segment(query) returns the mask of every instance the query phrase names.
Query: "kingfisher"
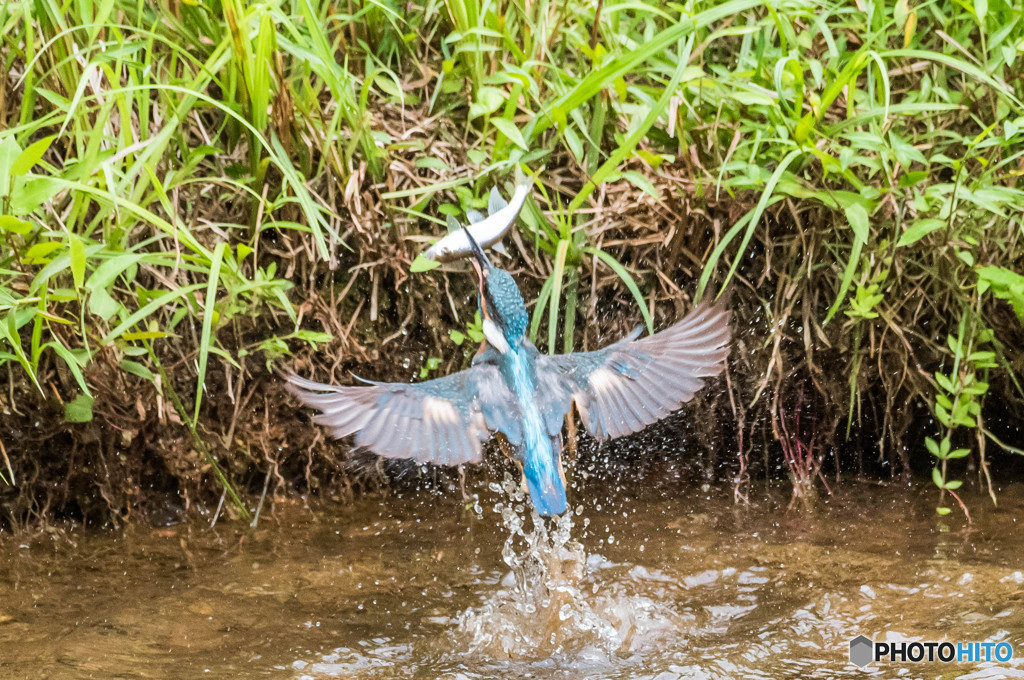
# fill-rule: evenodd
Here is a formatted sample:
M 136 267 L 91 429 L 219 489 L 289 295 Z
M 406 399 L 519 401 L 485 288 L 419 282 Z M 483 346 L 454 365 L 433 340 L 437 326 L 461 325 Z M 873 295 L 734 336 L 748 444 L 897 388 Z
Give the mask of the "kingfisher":
M 314 419 L 337 439 L 355 435 L 355 444 L 382 456 L 450 466 L 482 461 L 482 444 L 498 432 L 510 443 L 536 511 L 542 516 L 560 515 L 567 510 L 566 484 L 561 458 L 561 433 L 564 420 L 574 403 L 585 427 L 598 442 L 634 433 L 670 414 L 692 398 L 708 379 L 723 371 L 730 345 L 729 313 L 723 303 L 698 306 L 675 325 L 639 340 L 642 326 L 623 339 L 599 350 L 558 355 L 542 355 L 526 335 L 529 316 L 520 290 L 509 273 L 494 266 L 471 235 L 472 263 L 476 273 L 484 341 L 470 368 L 448 376 L 412 384 L 367 381 L 365 385 L 333 385 L 315 382 L 293 375 L 287 376 L 290 391 L 307 405 L 321 411 Z

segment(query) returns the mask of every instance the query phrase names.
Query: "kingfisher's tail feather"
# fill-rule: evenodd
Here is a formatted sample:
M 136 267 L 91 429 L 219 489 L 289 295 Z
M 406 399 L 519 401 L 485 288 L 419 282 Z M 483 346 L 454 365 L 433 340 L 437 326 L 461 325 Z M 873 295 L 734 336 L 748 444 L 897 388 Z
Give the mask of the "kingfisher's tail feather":
M 567 508 L 566 489 L 558 461 L 558 451 L 557 442 L 552 437 L 551 448 L 541 447 L 542 450 L 526 450 L 523 462 L 523 472 L 529 493 L 536 509 L 541 516 L 561 515 Z

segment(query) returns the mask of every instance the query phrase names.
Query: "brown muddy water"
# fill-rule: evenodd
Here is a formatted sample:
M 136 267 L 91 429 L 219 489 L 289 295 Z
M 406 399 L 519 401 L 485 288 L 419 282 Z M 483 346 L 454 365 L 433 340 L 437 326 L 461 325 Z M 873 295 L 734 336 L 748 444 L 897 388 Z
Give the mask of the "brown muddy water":
M 571 520 L 536 529 L 509 484 L 486 491 L 474 509 L 432 492 L 358 502 L 316 511 L 282 504 L 253 531 L 234 526 L 180 526 L 156 530 L 135 528 L 122 535 L 91 533 L 56 534 L 22 543 L 7 536 L 0 545 L 0 678 L 517 678 L 651 678 L 936 677 L 974 679 L 1024 676 L 1024 487 L 1003 489 L 999 509 L 974 501 L 975 525 L 967 532 L 959 519 L 936 519 L 933 492 L 850 484 L 812 511 L 788 510 L 783 496 L 736 507 L 727 489 L 614 489 L 592 496 Z M 877 640 L 1007 641 L 1016 656 L 1008 663 L 878 663 L 861 670 L 848 662 L 848 642 L 861 633 Z

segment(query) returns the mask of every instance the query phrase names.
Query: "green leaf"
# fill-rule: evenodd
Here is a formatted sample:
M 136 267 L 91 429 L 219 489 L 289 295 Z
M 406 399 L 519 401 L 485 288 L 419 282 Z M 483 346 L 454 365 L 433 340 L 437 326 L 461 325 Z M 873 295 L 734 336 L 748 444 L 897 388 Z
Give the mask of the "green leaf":
M 302 329 L 294 333 L 295 338 L 308 342 L 315 347 L 319 344 L 323 344 L 331 342 L 333 339 L 333 335 L 329 333 L 314 331 L 306 329 Z
M 284 148 L 276 134 L 271 134 L 269 151 L 274 154 L 275 162 L 294 194 L 311 229 L 320 254 L 322 258 L 328 259 L 329 253 L 324 233 L 326 232 L 341 242 L 340 236 L 335 230 L 325 219 L 321 211 L 321 207 L 315 203 L 296 167 L 291 161 L 289 154 Z M 377 162 L 377 156 L 371 156 L 371 171 Z
M 169 336 L 168 332 L 156 330 L 151 330 L 147 331 L 143 331 L 124 333 L 121 337 L 121 339 L 128 342 L 144 340 L 146 341 L 165 338 Z M 151 327 L 155 327 L 155 323 L 151 323 Z
M 45 264 L 49 261 L 48 256 L 63 246 L 63 243 L 56 241 L 45 241 L 34 244 L 23 256 L 23 262 L 26 264 Z
M 536 344 L 536 339 L 540 324 L 543 317 L 543 310 L 545 309 L 551 294 L 551 290 L 553 285 L 553 277 L 548 276 L 545 280 L 538 294 L 531 319 L 530 330 L 530 340 Z
M 956 337 L 947 334 L 947 345 L 953 355 L 959 359 L 962 357 L 962 330 L 961 335 Z M 963 326 L 963 321 L 961 324 L 961 330 Z M 957 384 L 959 384 L 959 379 L 957 379 Z
M 655 185 L 651 182 L 641 173 L 637 171 L 630 170 L 623 173 L 623 178 L 630 182 L 634 186 L 656 199 L 660 198 L 659 193 Z
M 94 402 L 94 398 L 85 394 L 80 394 L 72 401 L 65 403 L 65 422 L 70 423 L 84 423 L 93 421 L 93 413 L 92 409 Z
M 30 222 L 21 220 L 15 217 L 6 215 L 0 216 L 0 231 L 22 235 L 29 233 L 33 225 Z
M 941 516 L 945 516 L 951 513 L 951 508 L 941 506 L 936 508 L 936 513 Z
M 967 358 L 967 361 L 974 363 L 983 363 L 990 364 L 995 362 L 995 353 L 992 351 L 976 351 L 970 353 Z
M 22 151 L 13 135 L 9 135 L 0 140 L 0 197 L 5 197 L 9 195 L 11 190 L 10 182 L 15 178 L 10 171 L 15 161 L 20 155 Z
M 583 143 L 578 134 L 570 127 L 566 127 L 564 130 L 564 138 L 567 146 L 577 162 L 582 162 L 584 156 Z
M 6 314 L 6 324 L 0 324 L 0 340 L 5 340 L 14 351 L 15 357 L 18 362 L 29 377 L 40 394 L 44 393 L 38 381 L 36 373 L 24 350 L 19 332 L 20 326 L 17 319 L 18 315 L 13 313 Z
M 902 175 L 899 180 L 899 186 L 906 188 L 911 187 L 928 178 L 930 173 L 927 171 L 910 171 L 912 172 L 907 172 Z
M 892 150 L 897 159 L 904 167 L 908 167 L 914 162 L 926 165 L 928 162 L 924 155 L 918 149 L 901 138 L 895 131 L 891 131 L 889 136 Z
M 952 480 L 945 483 L 945 488 L 948 490 L 954 490 L 959 489 L 962 485 L 962 480 Z
M 427 156 L 429 157 L 422 157 L 417 159 L 414 164 L 416 168 L 431 169 L 441 172 L 450 173 L 451 171 L 450 167 L 440 159 Z
M 85 247 L 81 238 L 73 233 L 68 233 L 70 262 L 75 290 L 83 288 L 85 279 L 86 259 Z
M 939 449 L 938 445 L 936 441 L 930 437 L 925 437 L 925 444 L 928 451 L 934 456 L 939 457 Z
M 441 262 L 427 258 L 421 253 L 415 258 L 410 267 L 410 273 L 419 273 L 431 270 L 441 266 Z
M 140 363 L 129 359 L 122 359 L 118 366 L 124 371 L 128 373 L 144 379 L 156 385 L 156 376 L 146 367 Z
M 112 298 L 105 288 L 100 288 L 89 293 L 88 300 L 88 308 L 89 312 L 105 322 L 116 314 L 123 308 L 121 304 Z
M 624 78 L 620 77 L 613 80 L 613 85 L 620 102 L 625 102 L 627 98 L 628 89 Z
M 11 166 L 10 171 L 11 178 L 23 175 L 39 162 L 57 135 L 52 135 L 41 139 L 32 144 L 23 151 L 15 160 Z
M 138 293 L 142 307 L 120 322 L 120 324 L 103 338 L 102 343 L 107 344 L 119 337 L 129 329 L 134 326 L 166 304 L 177 301 L 183 298 L 191 299 L 194 292 L 201 288 L 205 284 L 197 283 L 163 292 L 157 291 L 143 295 L 143 289 L 139 289 Z M 187 312 L 188 306 L 182 306 L 179 311 Z M 148 302 L 142 303 L 143 297 L 147 298 Z M 173 322 L 168 328 L 173 329 Z
M 935 485 L 936 486 L 941 489 L 944 488 L 944 481 L 941 473 L 938 467 L 933 467 L 932 472 L 932 480 Z
M 988 383 L 984 381 L 976 381 L 975 383 L 963 389 L 963 393 L 968 395 L 979 396 L 984 395 L 987 391 L 989 387 Z M 990 367 L 996 366 L 994 364 Z
M 516 125 L 511 121 L 501 118 L 492 118 L 490 121 L 502 134 L 518 147 L 524 151 L 529 151 L 529 148 L 524 137 Z
M 10 202 L 10 212 L 15 215 L 26 215 L 32 213 L 59 192 L 62 188 L 62 184 L 56 179 L 48 177 L 31 175 L 16 178 Z
M 816 122 L 816 118 L 813 112 L 808 112 L 799 121 L 794 131 L 794 138 L 801 143 L 803 143 L 809 138 L 811 133 L 814 129 Z
M 461 346 L 464 342 L 466 338 L 465 334 L 457 330 L 452 329 L 449 333 L 450 338 L 457 346 Z
M 81 369 L 85 366 L 89 358 L 88 351 L 83 349 L 73 350 L 66 347 L 58 341 L 54 340 L 45 344 L 42 348 L 47 348 L 51 349 L 63 359 L 79 386 L 86 395 L 91 397 L 91 392 L 89 389 Z
M 477 99 L 471 106 L 468 120 L 472 120 L 480 116 L 492 113 L 498 109 L 506 100 L 506 93 L 502 90 L 494 87 L 484 86 L 477 91 Z
M 903 233 L 900 237 L 896 245 L 900 247 L 911 245 L 932 232 L 946 226 L 947 221 L 934 218 L 923 218 L 914 221 Z
M 870 231 L 870 223 L 867 211 L 860 203 L 851 203 L 845 207 L 845 215 L 854 233 L 856 239 L 863 244 L 867 242 Z

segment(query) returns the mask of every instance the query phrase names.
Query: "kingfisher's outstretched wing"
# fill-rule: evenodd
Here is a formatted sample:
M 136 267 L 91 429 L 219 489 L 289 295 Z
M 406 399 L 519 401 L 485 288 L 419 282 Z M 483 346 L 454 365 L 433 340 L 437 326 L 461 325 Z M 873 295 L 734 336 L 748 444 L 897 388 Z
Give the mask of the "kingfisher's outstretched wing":
M 338 386 L 314 382 L 294 375 L 287 376 L 289 390 L 307 405 L 321 410 L 313 421 L 325 426 L 336 439 L 355 434 L 355 443 L 385 457 L 414 459 L 419 462 L 453 465 L 480 461 L 482 456 L 481 442 L 486 440 L 492 431 L 501 431 L 515 444 L 522 438 L 518 406 L 496 367 L 489 363 L 477 363 L 469 369 L 441 378 L 414 384 L 380 383 L 352 386 Z
M 675 411 L 704 385 L 704 378 L 716 376 L 724 369 L 730 337 L 729 313 L 721 303 L 711 306 L 701 306 L 672 326 L 656 334 L 637 340 L 640 329 L 618 342 L 598 351 L 539 357 L 538 372 L 550 375 L 557 371 L 566 378 L 583 422 L 590 433 L 598 440 L 618 437 L 638 431 Z

